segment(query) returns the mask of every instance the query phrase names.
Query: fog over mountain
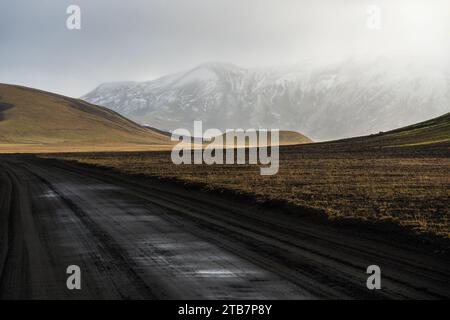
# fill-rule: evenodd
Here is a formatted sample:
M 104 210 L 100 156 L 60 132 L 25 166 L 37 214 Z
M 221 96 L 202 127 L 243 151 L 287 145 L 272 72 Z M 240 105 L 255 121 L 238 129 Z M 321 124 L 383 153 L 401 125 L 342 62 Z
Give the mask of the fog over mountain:
M 192 128 L 194 120 L 203 120 L 205 128 L 275 128 L 298 131 L 315 140 L 327 140 L 375 133 L 419 122 L 450 111 L 450 74 L 448 66 L 430 61 L 419 61 L 402 57 L 392 58 L 356 58 L 337 61 L 303 61 L 293 65 L 279 67 L 246 69 L 235 65 L 222 63 L 207 63 L 187 71 L 169 75 L 151 81 L 106 83 L 82 97 L 89 102 L 105 106 L 139 123 L 163 129 Z

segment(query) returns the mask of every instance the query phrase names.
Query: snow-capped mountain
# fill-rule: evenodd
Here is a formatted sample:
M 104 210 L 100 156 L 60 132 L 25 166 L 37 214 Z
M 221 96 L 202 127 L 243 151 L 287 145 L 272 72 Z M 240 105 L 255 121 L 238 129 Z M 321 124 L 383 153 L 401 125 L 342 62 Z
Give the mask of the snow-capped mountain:
M 300 131 L 315 140 L 326 140 L 375 133 L 404 126 L 434 117 L 450 111 L 450 73 L 448 68 L 437 64 L 399 59 L 378 58 L 369 60 L 353 59 L 337 62 L 322 63 L 305 61 L 296 65 L 274 68 L 246 69 L 234 65 L 219 63 L 207 63 L 188 71 L 145 82 L 124 82 L 103 84 L 82 98 L 92 103 L 106 106 L 139 123 L 163 129 L 192 128 L 193 120 L 202 120 L 205 128 L 275 128 Z

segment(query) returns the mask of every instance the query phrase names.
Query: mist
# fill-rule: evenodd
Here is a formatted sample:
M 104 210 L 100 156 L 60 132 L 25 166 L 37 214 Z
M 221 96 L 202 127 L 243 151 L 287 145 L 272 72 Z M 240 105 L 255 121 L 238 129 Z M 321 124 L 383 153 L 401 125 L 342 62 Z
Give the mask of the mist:
M 245 67 L 259 67 L 285 65 L 304 60 L 321 61 L 352 56 L 408 56 L 414 59 L 427 59 L 446 66 L 450 55 L 450 2 L 442 0 L 427 1 L 423 0 L 370 1 L 352 0 L 335 1 L 265 0 L 232 1 L 226 0 L 139 0 L 125 1 L 115 0 L 41 1 L 3 0 L 0 9 L 0 82 L 30 86 L 75 97 L 79 97 L 104 82 L 130 80 L 141 81 L 188 69 L 207 61 L 229 62 Z M 81 30 L 69 30 L 66 26 L 66 7 L 76 3 L 81 9 Z M 372 29 L 367 25 L 369 5 L 380 9 L 379 26 Z

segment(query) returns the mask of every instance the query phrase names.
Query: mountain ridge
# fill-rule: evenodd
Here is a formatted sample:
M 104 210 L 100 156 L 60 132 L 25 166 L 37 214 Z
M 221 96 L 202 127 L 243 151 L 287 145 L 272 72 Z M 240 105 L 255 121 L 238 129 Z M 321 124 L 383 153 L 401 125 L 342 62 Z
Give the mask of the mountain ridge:
M 450 103 L 450 73 L 448 69 L 441 70 L 435 65 L 426 63 L 379 59 L 368 62 L 356 58 L 324 65 L 312 64 L 295 64 L 290 66 L 266 68 L 243 68 L 230 64 L 211 62 L 200 65 L 187 71 L 168 75 L 150 81 L 115 83 L 114 88 L 101 85 L 81 98 L 90 102 L 106 106 L 135 121 L 163 129 L 190 128 L 194 120 L 202 120 L 207 127 L 222 129 L 232 128 L 279 129 L 301 132 L 318 141 L 338 139 L 389 130 L 419 122 L 446 112 Z

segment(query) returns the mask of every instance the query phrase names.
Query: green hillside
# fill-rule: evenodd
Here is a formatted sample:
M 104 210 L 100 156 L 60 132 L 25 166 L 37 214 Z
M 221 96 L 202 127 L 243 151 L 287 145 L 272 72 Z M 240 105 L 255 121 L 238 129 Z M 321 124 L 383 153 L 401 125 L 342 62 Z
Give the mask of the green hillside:
M 106 108 L 90 104 L 84 101 L 29 88 L 11 85 L 0 84 L 0 145 L 57 146 L 80 146 L 93 145 L 97 146 L 104 145 L 159 145 L 170 144 L 168 137 L 147 128 L 144 128 L 133 122 Z

